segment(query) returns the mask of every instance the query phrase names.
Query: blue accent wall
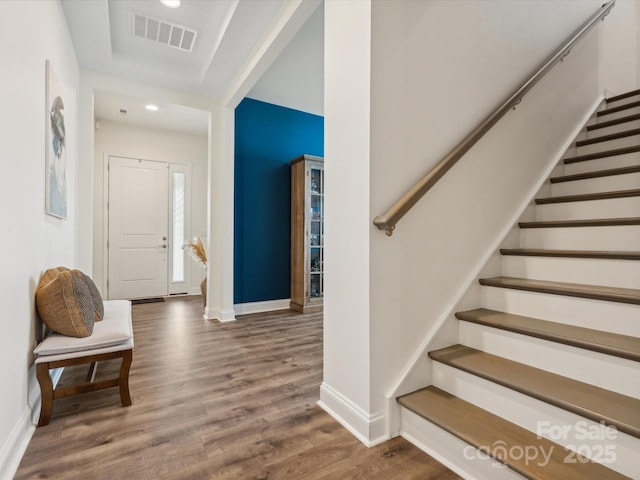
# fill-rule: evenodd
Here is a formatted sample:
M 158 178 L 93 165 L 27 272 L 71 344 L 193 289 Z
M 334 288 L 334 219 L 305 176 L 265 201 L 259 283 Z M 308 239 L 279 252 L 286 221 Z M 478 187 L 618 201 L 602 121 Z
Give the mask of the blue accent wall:
M 323 117 L 246 98 L 237 107 L 235 113 L 235 181 L 234 254 L 234 304 L 290 298 L 290 160 L 303 154 L 324 156 L 324 121 Z

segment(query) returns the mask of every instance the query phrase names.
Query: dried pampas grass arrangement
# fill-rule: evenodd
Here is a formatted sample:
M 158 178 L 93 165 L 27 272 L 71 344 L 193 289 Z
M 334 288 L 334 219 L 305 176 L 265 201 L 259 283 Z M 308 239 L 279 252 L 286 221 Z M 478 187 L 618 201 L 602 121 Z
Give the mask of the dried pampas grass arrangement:
M 204 246 L 202 241 L 199 236 L 195 236 L 191 241 L 185 243 L 182 247 L 191 257 L 197 263 L 201 266 L 206 269 L 207 267 L 207 258 Z

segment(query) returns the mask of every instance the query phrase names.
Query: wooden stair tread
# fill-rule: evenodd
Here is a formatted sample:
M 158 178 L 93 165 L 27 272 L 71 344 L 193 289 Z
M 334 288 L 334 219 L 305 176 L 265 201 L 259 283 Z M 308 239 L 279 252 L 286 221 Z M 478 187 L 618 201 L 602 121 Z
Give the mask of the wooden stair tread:
M 632 146 L 614 149 L 609 150 L 571 157 L 568 157 L 563 159 L 564 164 L 570 164 L 585 161 L 597 159 L 626 154 L 633 153 L 640 151 L 640 145 Z
M 629 478 L 594 462 L 578 463 L 568 463 L 564 461 L 570 453 L 567 449 L 517 425 L 433 386 L 431 386 L 398 398 L 398 402 L 403 406 L 462 440 L 477 448 L 486 449 L 491 456 L 527 478 L 534 480 L 562 479 L 567 480 L 600 480 L 605 479 L 616 480 Z M 527 461 L 521 456 L 514 457 L 501 455 L 521 451 L 529 446 L 537 447 L 539 452 L 551 452 L 549 462 Z M 495 449 L 496 445 L 502 445 L 503 449 Z M 511 449 L 507 447 L 520 447 Z
M 560 257 L 565 258 L 580 258 L 603 259 L 630 260 L 640 260 L 640 251 L 598 251 L 576 250 L 559 250 L 543 249 L 521 248 L 505 249 L 500 250 L 501 255 L 522 256 Z
M 608 103 L 632 97 L 638 95 L 640 95 L 640 89 L 636 89 L 628 92 L 611 97 L 606 99 L 607 104 Z
M 615 426 L 618 430 L 640 438 L 640 399 L 638 399 L 569 378 L 462 345 L 454 345 L 428 353 L 431 359 L 485 379 L 597 422 L 603 421 L 608 425 Z
M 622 117 L 615 119 L 601 122 L 587 126 L 587 131 L 591 131 L 612 126 L 637 120 L 640 120 L 640 114 L 634 114 L 628 116 Z
M 625 104 L 614 107 L 608 108 L 597 112 L 597 117 L 604 116 L 622 111 L 640 106 L 640 101 L 630 102 Z
M 636 173 L 640 172 L 640 165 L 634 165 L 625 167 L 610 169 L 593 171 L 577 174 L 559 176 L 550 178 L 550 182 L 553 184 L 571 181 L 581 180 L 595 178 Z
M 539 205 L 543 204 L 562 203 L 584 201 L 599 200 L 634 197 L 640 196 L 640 189 L 631 189 L 627 190 L 624 190 L 592 193 L 562 196 L 555 196 L 543 198 L 536 198 L 535 203 Z
M 640 128 L 636 128 L 638 129 L 633 129 L 615 133 L 592 138 L 578 141 L 574 144 L 578 147 L 609 141 L 636 135 L 640 135 Z
M 550 294 L 561 295 L 631 304 L 640 304 L 640 290 L 634 289 L 612 287 L 593 285 L 548 281 L 536 280 L 523 278 L 501 277 L 483 278 L 479 280 L 481 285 L 495 287 L 537 292 Z
M 454 315 L 461 320 L 538 338 L 636 361 L 640 361 L 640 338 L 634 337 L 539 319 L 481 308 L 462 312 L 458 312 Z
M 597 227 L 620 226 L 629 226 L 640 225 L 640 217 L 622 217 L 620 218 L 590 219 L 572 220 L 537 221 L 521 222 L 518 224 L 520 228 L 552 228 Z

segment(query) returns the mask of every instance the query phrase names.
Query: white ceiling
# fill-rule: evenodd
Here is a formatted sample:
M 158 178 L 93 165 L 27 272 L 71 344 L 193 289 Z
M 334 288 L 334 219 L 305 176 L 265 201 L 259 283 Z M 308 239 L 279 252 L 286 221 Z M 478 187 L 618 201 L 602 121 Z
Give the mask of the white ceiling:
M 181 7 L 172 10 L 156 0 L 62 0 L 62 5 L 81 68 L 146 83 L 213 97 L 221 97 L 234 79 L 289 0 L 183 0 Z M 323 102 L 323 8 L 319 7 L 248 95 L 252 98 L 321 115 Z M 207 131 L 207 115 L 199 111 L 175 105 L 159 105 L 159 112 L 147 112 L 139 99 L 121 97 L 112 93 L 95 92 L 95 118 L 203 134 Z M 132 18 L 133 13 L 198 32 L 192 53 L 133 35 Z M 127 110 L 127 116 L 121 116 L 120 109 Z
M 121 123 L 182 132 L 198 135 L 208 135 L 208 112 L 174 104 L 157 103 L 159 110 L 155 112 L 147 110 L 144 103 L 141 99 L 127 97 L 107 92 L 97 92 L 94 96 L 94 115 L 98 123 L 105 120 Z M 125 114 L 121 114 L 120 110 L 126 110 Z

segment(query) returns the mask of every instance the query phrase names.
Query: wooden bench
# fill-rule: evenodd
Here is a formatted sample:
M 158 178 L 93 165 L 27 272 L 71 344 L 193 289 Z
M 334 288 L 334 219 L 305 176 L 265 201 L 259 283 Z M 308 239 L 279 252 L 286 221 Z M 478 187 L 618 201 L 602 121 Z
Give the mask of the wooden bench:
M 124 407 L 132 404 L 128 383 L 134 343 L 131 316 L 131 302 L 127 300 L 104 300 L 104 316 L 102 320 L 95 323 L 92 335 L 83 338 L 69 337 L 52 332 L 35 348 L 36 360 L 36 374 L 41 390 L 41 408 L 38 426 L 43 426 L 49 423 L 53 407 L 53 401 L 57 399 L 114 387 L 119 387 L 121 402 Z M 54 389 L 49 371 L 52 369 L 81 364 L 91 364 L 86 383 L 78 384 Z M 94 380 L 96 362 L 113 359 L 122 358 L 120 370 L 117 378 L 98 381 Z

